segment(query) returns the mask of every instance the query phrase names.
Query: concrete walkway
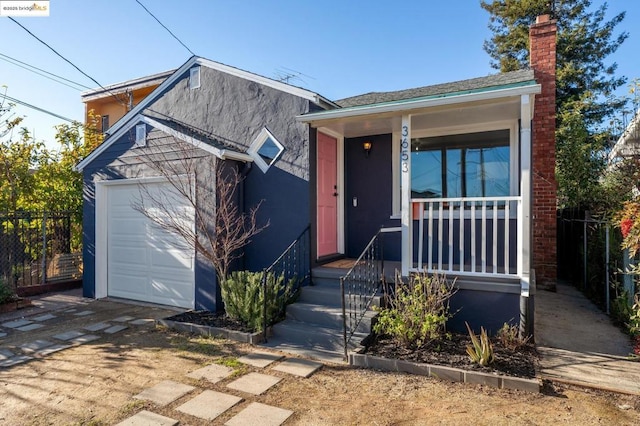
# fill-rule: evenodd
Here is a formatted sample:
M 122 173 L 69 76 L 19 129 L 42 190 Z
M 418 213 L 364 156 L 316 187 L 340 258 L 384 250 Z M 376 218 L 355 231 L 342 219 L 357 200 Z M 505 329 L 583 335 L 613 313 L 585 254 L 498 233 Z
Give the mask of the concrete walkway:
M 614 325 L 606 314 L 601 311 L 579 291 L 568 283 L 558 283 L 556 292 L 540 291 L 536 294 L 535 305 L 535 323 L 536 343 L 541 356 L 541 377 L 545 379 L 625 393 L 640 394 L 640 362 L 630 360 L 628 356 L 632 351 L 631 339 Z

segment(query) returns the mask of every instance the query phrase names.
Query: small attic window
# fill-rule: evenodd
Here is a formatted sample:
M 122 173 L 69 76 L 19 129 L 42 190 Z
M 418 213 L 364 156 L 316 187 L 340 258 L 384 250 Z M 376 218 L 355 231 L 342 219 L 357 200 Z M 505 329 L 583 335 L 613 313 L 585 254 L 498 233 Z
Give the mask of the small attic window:
M 266 173 L 269 168 L 278 160 L 284 150 L 283 145 L 265 128 L 263 128 L 259 135 L 258 135 L 249 148 L 248 153 L 254 160 L 263 173 Z
M 201 67 L 197 66 L 190 69 L 189 86 L 190 90 L 196 89 L 200 87 L 200 68 Z
M 146 146 L 146 124 L 142 123 L 141 124 L 137 124 L 135 130 L 136 130 L 135 135 L 135 142 L 134 146 L 137 147 L 142 147 Z

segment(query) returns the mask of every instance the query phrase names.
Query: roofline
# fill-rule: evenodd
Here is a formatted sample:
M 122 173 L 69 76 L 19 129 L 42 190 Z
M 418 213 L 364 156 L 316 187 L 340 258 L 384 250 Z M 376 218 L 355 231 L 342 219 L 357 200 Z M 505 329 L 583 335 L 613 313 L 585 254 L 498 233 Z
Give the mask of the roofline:
M 112 135 L 89 155 L 75 166 L 75 171 L 81 171 L 103 152 L 119 139 L 134 126 L 142 122 L 171 136 L 205 151 L 210 153 L 223 160 L 228 159 L 246 162 L 253 162 L 253 158 L 249 155 L 244 153 L 228 149 L 219 149 L 193 137 L 172 128 L 150 117 L 138 113 L 135 117 L 128 121 L 129 125 L 120 128 L 117 132 Z
M 133 86 L 139 86 L 146 87 L 150 86 L 156 82 L 160 83 L 176 71 L 175 69 L 151 75 L 134 79 L 121 82 L 98 88 L 91 89 L 81 92 L 81 99 L 85 102 L 101 97 L 100 95 L 112 96 L 111 92 L 122 93 Z
M 375 114 L 399 112 L 432 107 L 478 101 L 525 95 L 537 94 L 541 93 L 541 85 L 534 82 L 532 84 L 522 85 L 517 87 L 497 88 L 487 88 L 487 90 L 467 92 L 455 92 L 448 94 L 433 95 L 424 97 L 407 99 L 376 104 L 365 105 L 350 107 L 334 110 L 324 111 L 300 115 L 295 118 L 302 123 L 312 123 L 322 121 L 364 116 Z
M 195 65 L 200 65 L 248 80 L 256 82 L 311 101 L 325 107 L 333 107 L 338 108 L 338 105 L 313 92 L 264 77 L 242 70 L 196 56 L 193 56 L 182 65 L 182 66 L 175 70 L 171 76 L 166 79 L 147 96 L 123 117 L 114 124 L 109 130 L 109 134 L 115 133 L 133 117 L 141 113 L 144 108 L 154 100 L 157 95 L 163 92 L 175 82 L 182 74 Z
M 613 161 L 616 157 L 620 155 L 620 151 L 622 151 L 629 140 L 632 134 L 640 132 L 640 107 L 636 112 L 633 118 L 620 137 L 616 142 L 608 156 L 609 162 Z

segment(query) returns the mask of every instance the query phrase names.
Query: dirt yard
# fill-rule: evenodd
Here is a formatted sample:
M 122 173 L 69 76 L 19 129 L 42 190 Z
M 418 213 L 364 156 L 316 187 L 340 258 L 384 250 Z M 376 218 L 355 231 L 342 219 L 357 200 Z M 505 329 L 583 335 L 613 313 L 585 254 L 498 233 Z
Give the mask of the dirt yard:
M 184 374 L 211 363 L 218 362 L 238 369 L 238 374 L 256 370 L 238 363 L 234 360 L 252 349 L 248 346 L 221 340 L 182 335 L 150 326 L 138 326 L 93 342 L 7 369 L 0 369 L 0 424 L 15 425 L 108 425 L 116 423 L 143 409 L 147 409 L 180 420 L 180 425 L 222 424 L 254 401 L 292 410 L 296 413 L 287 421 L 286 425 L 383 425 L 460 424 L 502 425 L 525 424 L 530 425 L 573 424 L 640 425 L 640 398 L 589 391 L 577 388 L 547 386 L 545 395 L 442 382 L 429 378 L 348 368 L 344 366 L 326 366 L 306 380 L 268 369 L 269 374 L 282 377 L 282 381 L 263 395 L 254 397 L 232 391 L 225 386 L 233 377 L 214 384 L 187 378 Z M 210 424 L 173 409 L 193 397 L 192 393 L 163 408 L 131 398 L 142 390 L 167 379 L 207 389 L 236 394 L 244 398 L 243 402 Z M 96 302 L 89 305 L 91 309 L 108 302 Z

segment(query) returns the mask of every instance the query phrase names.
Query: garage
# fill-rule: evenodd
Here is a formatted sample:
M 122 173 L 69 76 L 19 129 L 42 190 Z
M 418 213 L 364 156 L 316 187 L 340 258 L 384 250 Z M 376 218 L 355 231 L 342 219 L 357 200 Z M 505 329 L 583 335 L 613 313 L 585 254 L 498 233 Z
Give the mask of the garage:
M 141 206 L 140 200 L 144 199 L 145 210 L 161 220 L 165 220 L 168 215 L 150 200 L 162 199 L 163 206 L 167 206 L 174 218 L 179 217 L 182 222 L 193 229 L 194 223 L 193 209 L 187 200 L 175 194 L 170 184 L 165 181 L 144 182 L 144 192 L 139 183 L 124 182 L 105 186 L 106 216 L 107 296 L 192 309 L 194 305 L 195 286 L 194 273 L 195 250 L 180 237 L 164 229 L 133 206 Z

